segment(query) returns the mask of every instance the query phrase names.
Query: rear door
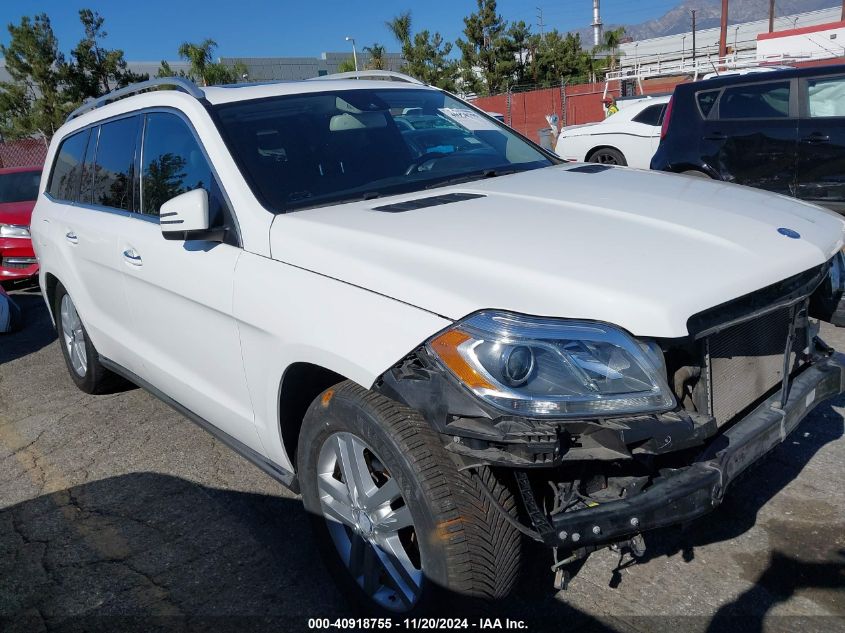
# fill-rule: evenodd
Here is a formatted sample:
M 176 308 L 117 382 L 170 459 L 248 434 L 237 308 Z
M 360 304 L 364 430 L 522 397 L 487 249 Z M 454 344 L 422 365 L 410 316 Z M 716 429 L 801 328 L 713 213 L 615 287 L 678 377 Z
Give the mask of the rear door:
M 845 75 L 829 75 L 804 79 L 800 81 L 801 115 L 799 126 L 799 137 L 797 175 L 797 197 L 845 213 Z
M 702 144 L 702 156 L 720 175 L 723 180 L 787 195 L 794 195 L 798 124 L 798 110 L 795 80 L 785 80 L 726 86 L 723 90 L 717 105 L 705 123 Z
M 182 405 L 258 452 L 263 453 L 256 429 L 242 361 L 238 327 L 233 314 L 233 286 L 235 266 L 242 252 L 230 207 L 202 146 L 188 121 L 175 111 L 150 111 L 145 116 L 141 168 L 141 215 L 146 221 L 133 222 L 121 236 L 119 248 L 127 258 L 124 266 L 127 294 L 136 336 L 136 346 L 144 361 L 139 375 Z M 225 243 L 194 240 L 182 241 L 165 240 L 160 230 L 159 215 L 161 205 L 175 196 L 197 188 L 208 191 L 211 226 L 229 226 Z
M 62 281 L 71 296 L 92 339 L 100 354 L 133 370 L 137 367 L 137 356 L 125 343 L 130 334 L 131 322 L 123 288 L 123 263 L 118 248 L 119 237 L 133 212 L 136 196 L 134 184 L 135 159 L 140 117 L 132 115 L 109 121 L 76 134 L 63 141 L 48 188 L 48 194 L 62 207 L 58 243 L 67 264 L 62 273 Z

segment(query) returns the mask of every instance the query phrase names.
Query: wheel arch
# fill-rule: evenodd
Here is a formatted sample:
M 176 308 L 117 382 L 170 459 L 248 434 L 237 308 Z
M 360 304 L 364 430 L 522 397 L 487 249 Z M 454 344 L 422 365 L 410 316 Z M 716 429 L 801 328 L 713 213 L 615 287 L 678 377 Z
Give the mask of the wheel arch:
M 306 411 L 317 396 L 327 389 L 347 380 L 347 377 L 323 366 L 308 362 L 294 362 L 285 369 L 279 388 L 278 403 L 278 421 L 280 435 L 284 449 L 291 464 L 295 468 L 299 436 Z
M 45 301 L 47 304 L 48 311 L 55 326 L 55 316 L 54 311 L 56 291 L 58 285 L 60 281 L 55 275 L 49 272 L 44 272 L 44 289 Z
M 627 164 L 627 157 L 624 151 L 618 147 L 604 143 L 606 144 L 599 145 L 592 148 L 585 154 L 585 161 L 589 162 L 593 155 L 597 152 L 601 150 L 608 149 L 613 150 L 620 153 Z

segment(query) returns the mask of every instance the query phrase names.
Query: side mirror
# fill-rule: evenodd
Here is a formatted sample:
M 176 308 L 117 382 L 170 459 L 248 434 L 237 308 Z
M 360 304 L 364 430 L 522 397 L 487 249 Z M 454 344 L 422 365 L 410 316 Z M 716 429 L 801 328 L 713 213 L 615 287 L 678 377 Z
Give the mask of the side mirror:
M 160 208 L 160 226 L 163 237 L 169 240 L 191 240 L 222 241 L 225 234 L 225 229 L 210 229 L 208 193 L 203 189 L 199 188 L 176 196 L 165 202 Z

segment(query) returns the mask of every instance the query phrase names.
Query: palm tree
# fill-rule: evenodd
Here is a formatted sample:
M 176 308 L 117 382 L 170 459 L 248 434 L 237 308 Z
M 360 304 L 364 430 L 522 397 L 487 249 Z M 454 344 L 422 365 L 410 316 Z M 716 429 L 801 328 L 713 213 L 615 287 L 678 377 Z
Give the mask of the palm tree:
M 191 66 L 190 75 L 196 79 L 203 87 L 209 85 L 209 69 L 213 64 L 212 52 L 218 46 L 215 40 L 208 38 L 198 44 L 187 42 L 182 43 L 178 49 L 178 53 L 180 57 L 190 62 Z
M 385 24 L 403 48 L 410 47 L 411 41 L 411 15 L 410 11 L 406 11 L 386 22 Z
M 609 70 L 615 70 L 617 65 L 620 54 L 619 48 L 621 41 L 625 34 L 624 26 L 604 32 L 604 42 L 594 49 L 596 52 L 603 51 L 608 51 L 609 55 L 607 57 Z
M 367 46 L 363 47 L 363 50 L 369 57 L 367 65 L 368 69 L 375 70 L 387 70 L 387 66 L 386 51 L 384 46 L 375 43 L 371 46 Z

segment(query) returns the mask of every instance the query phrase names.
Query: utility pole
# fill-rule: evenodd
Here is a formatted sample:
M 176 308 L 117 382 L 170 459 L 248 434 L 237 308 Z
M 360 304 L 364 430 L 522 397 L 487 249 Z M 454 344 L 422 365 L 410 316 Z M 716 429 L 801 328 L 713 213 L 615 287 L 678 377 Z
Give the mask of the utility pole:
M 538 26 L 541 35 L 541 39 L 544 39 L 544 28 L 545 24 L 543 18 L 543 11 L 541 7 L 536 7 L 538 13 L 537 14 Z
M 769 21 L 768 32 L 771 33 L 774 31 L 775 3 L 775 0 L 770 0 L 769 5 Z M 843 4 L 843 12 L 845 12 L 845 4 Z
M 845 21 L 845 0 L 843 0 L 842 7 L 841 16 L 841 20 L 844 21 Z
M 728 0 L 722 0 L 722 7 L 720 27 L 719 54 L 719 58 L 724 58 L 727 54 L 727 45 L 726 41 L 727 35 L 728 9 Z
M 693 67 L 695 70 L 696 60 L 696 16 L 697 10 L 694 9 L 690 10 L 692 20 L 692 59 Z

